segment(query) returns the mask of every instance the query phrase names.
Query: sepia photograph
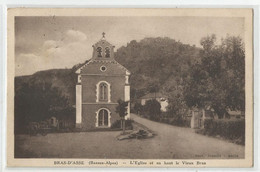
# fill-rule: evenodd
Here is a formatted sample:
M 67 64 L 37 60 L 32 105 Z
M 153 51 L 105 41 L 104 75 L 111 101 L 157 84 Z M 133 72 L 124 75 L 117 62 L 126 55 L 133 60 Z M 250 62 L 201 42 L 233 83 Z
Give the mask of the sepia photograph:
M 238 160 L 242 164 L 236 163 L 231 166 L 252 165 L 252 117 L 252 58 L 252 9 L 226 9 L 221 13 L 220 9 L 137 9 L 80 9 L 77 14 L 77 9 L 49 10 L 18 9 L 10 9 L 9 21 L 10 27 L 8 41 L 9 60 L 8 77 L 10 77 L 8 89 L 11 89 L 9 100 L 8 129 L 10 146 L 8 155 L 10 164 L 14 166 L 30 166 L 30 164 L 13 163 L 17 160 L 36 160 L 51 162 L 45 166 L 75 165 L 104 166 L 108 165 L 129 166 L 147 165 L 156 166 L 176 166 L 180 162 L 182 166 L 207 165 L 218 160 L 227 161 L 220 166 L 229 166 L 229 161 Z

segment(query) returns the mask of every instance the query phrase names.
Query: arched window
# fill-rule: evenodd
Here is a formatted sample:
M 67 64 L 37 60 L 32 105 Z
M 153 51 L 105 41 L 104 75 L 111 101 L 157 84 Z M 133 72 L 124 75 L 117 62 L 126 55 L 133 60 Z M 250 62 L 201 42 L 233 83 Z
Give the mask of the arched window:
M 98 126 L 108 126 L 108 119 L 109 121 L 108 116 L 108 111 L 105 109 L 103 109 L 99 111 L 98 116 Z
M 108 58 L 110 57 L 110 49 L 111 48 L 107 47 L 105 49 L 105 57 Z
M 97 49 L 97 55 L 98 57 L 102 57 L 102 49 L 103 48 L 99 47 Z
M 102 101 L 108 101 L 108 85 L 105 83 L 100 83 L 99 88 L 99 100 Z
M 109 109 L 105 108 L 101 108 L 97 111 L 96 112 L 96 121 L 95 126 L 98 127 L 111 127 L 111 120 L 110 122 L 111 116 L 111 111 Z
M 110 83 L 109 83 L 106 81 L 99 81 L 96 85 L 96 102 L 109 102 L 107 103 L 111 102 L 111 96 L 110 91 L 111 93 L 111 87 Z

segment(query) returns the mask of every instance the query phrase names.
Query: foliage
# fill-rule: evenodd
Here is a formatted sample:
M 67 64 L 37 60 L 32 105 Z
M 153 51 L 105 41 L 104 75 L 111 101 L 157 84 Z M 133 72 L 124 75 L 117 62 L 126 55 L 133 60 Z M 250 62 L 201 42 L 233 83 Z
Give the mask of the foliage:
M 173 118 L 173 121 L 172 119 L 170 124 L 176 126 L 186 127 L 190 127 L 190 120 L 182 118 Z
M 56 87 L 52 87 L 50 83 L 44 83 L 46 84 L 32 85 L 23 84 L 20 89 L 15 95 L 15 130 L 20 132 L 25 130 L 29 123 L 30 122 L 39 122 L 47 119 L 53 116 L 60 118 L 64 118 L 62 117 L 68 118 L 68 116 L 73 116 L 74 109 L 69 105 L 69 101 L 67 97 L 62 94 Z
M 121 64 L 131 71 L 130 84 L 131 82 L 131 99 L 135 98 L 139 98 L 144 95 L 148 92 L 159 92 L 165 90 L 170 93 L 170 88 L 172 87 L 172 83 L 175 83 L 180 80 L 188 74 L 188 70 L 190 65 L 196 62 L 198 58 L 199 49 L 194 46 L 187 45 L 169 38 L 165 37 L 159 37 L 157 38 L 146 38 L 138 42 L 134 40 L 128 43 L 126 47 L 120 47 L 115 54 L 115 59 Z
M 160 118 L 160 122 L 176 126 L 185 127 L 190 127 L 190 119 L 180 118 L 172 118 L 166 117 L 168 118 Z
M 115 121 L 111 126 L 111 129 L 120 129 L 121 127 L 121 120 L 119 120 Z M 132 120 L 126 120 L 125 123 L 126 127 L 125 125 L 126 129 L 132 130 L 133 128 L 132 124 Z
M 216 45 L 216 39 L 215 34 L 202 39 L 201 44 L 203 48 L 200 53 L 201 58 L 201 63 L 198 63 L 191 66 L 190 75 L 190 79 L 186 80 L 186 84 L 184 90 L 184 97 L 186 104 L 190 107 L 194 106 L 204 108 L 210 106 L 217 113 L 220 119 L 227 114 L 228 109 L 245 111 L 245 94 L 244 90 L 245 84 L 245 61 L 244 46 L 241 39 L 238 37 L 234 37 L 228 36 L 224 39 L 222 39 L 221 45 Z
M 245 143 L 245 121 L 244 119 L 238 120 L 231 120 L 223 119 L 217 120 L 209 119 L 204 121 L 204 128 L 205 129 L 197 131 L 200 133 L 211 136 L 219 136 L 232 141 L 236 142 L 236 143 L 244 145 Z
M 190 66 L 200 61 L 199 53 L 200 49 L 194 46 L 187 45 L 169 38 L 165 37 L 160 37 L 156 38 L 146 38 L 138 42 L 134 40 L 126 45 L 128 46 L 119 48 L 115 54 L 115 59 L 121 64 L 130 70 L 132 74 L 130 79 L 131 87 L 131 100 L 133 101 L 150 92 L 160 92 L 168 96 L 169 102 L 168 110 L 169 112 L 168 116 L 171 117 L 181 118 L 184 114 L 187 108 L 186 104 L 184 100 L 183 92 L 183 88 L 186 80 L 189 76 L 189 70 Z M 141 106 L 137 105 L 135 110 L 140 109 Z
M 15 77 L 15 132 L 25 132 L 26 128 L 30 122 L 38 122 L 49 118 L 54 115 L 58 119 L 68 119 L 75 120 L 75 109 L 73 106 L 75 103 L 75 87 L 77 80 L 77 78 L 73 70 L 69 69 L 52 69 L 54 70 L 39 71 L 32 75 L 28 76 L 23 76 Z
M 139 114 L 141 114 L 143 111 L 143 105 L 142 107 L 141 103 L 137 102 L 134 104 L 134 110 L 133 108 L 134 112 L 134 113 Z
M 119 99 L 118 102 L 118 106 L 116 108 L 116 113 L 118 113 L 121 118 L 124 118 L 127 114 L 127 110 L 128 102 L 122 101 L 124 100 Z
M 125 117 L 127 114 L 127 110 L 128 102 L 122 101 L 124 100 L 119 99 L 118 101 L 118 105 L 116 107 L 116 113 L 118 113 L 121 118 L 121 127 L 123 130 L 123 134 L 125 133 L 126 125 L 125 121 Z
M 175 118 L 176 119 L 181 118 L 186 115 L 187 107 L 183 99 L 183 95 L 176 95 L 174 98 L 174 95 L 170 95 L 172 96 L 168 99 L 168 103 L 169 103 L 167 107 L 167 116 L 171 118 Z
M 150 100 L 146 101 L 146 102 L 143 108 L 143 111 L 147 117 L 148 115 L 151 120 L 156 120 L 160 119 L 161 113 L 161 106 L 159 102 L 157 100 L 154 99 Z
M 49 85 L 58 89 L 61 95 L 67 97 L 69 101 L 70 106 L 75 105 L 75 86 L 77 82 L 77 77 L 73 70 L 71 69 L 51 69 L 53 70 L 40 71 L 35 73 L 35 74 L 27 76 L 21 76 L 15 77 L 15 94 L 19 93 L 21 88 L 25 85 L 32 87 L 38 87 L 42 85 Z

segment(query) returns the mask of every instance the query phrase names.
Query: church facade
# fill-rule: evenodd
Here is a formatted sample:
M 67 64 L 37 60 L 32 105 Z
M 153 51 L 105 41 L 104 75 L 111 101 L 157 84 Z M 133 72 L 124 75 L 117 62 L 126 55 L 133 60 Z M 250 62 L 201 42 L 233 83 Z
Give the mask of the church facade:
M 78 79 L 76 87 L 76 127 L 79 128 L 89 129 L 98 128 L 110 128 L 113 123 L 117 120 L 120 120 L 119 114 L 116 111 L 117 101 L 120 99 L 128 102 L 127 113 L 126 119 L 130 119 L 130 87 L 129 80 L 130 72 L 124 67 L 117 62 L 114 58 L 114 46 L 108 42 L 105 38 L 104 32 L 102 39 L 93 45 L 93 52 L 92 57 L 89 61 L 79 68 L 76 72 Z

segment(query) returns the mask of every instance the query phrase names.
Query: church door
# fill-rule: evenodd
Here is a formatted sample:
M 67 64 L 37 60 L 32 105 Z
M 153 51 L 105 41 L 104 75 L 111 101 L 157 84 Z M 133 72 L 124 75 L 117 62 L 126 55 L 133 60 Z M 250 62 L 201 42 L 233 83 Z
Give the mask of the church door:
M 98 118 L 98 126 L 108 126 L 108 111 L 104 109 L 103 109 L 99 111 Z

